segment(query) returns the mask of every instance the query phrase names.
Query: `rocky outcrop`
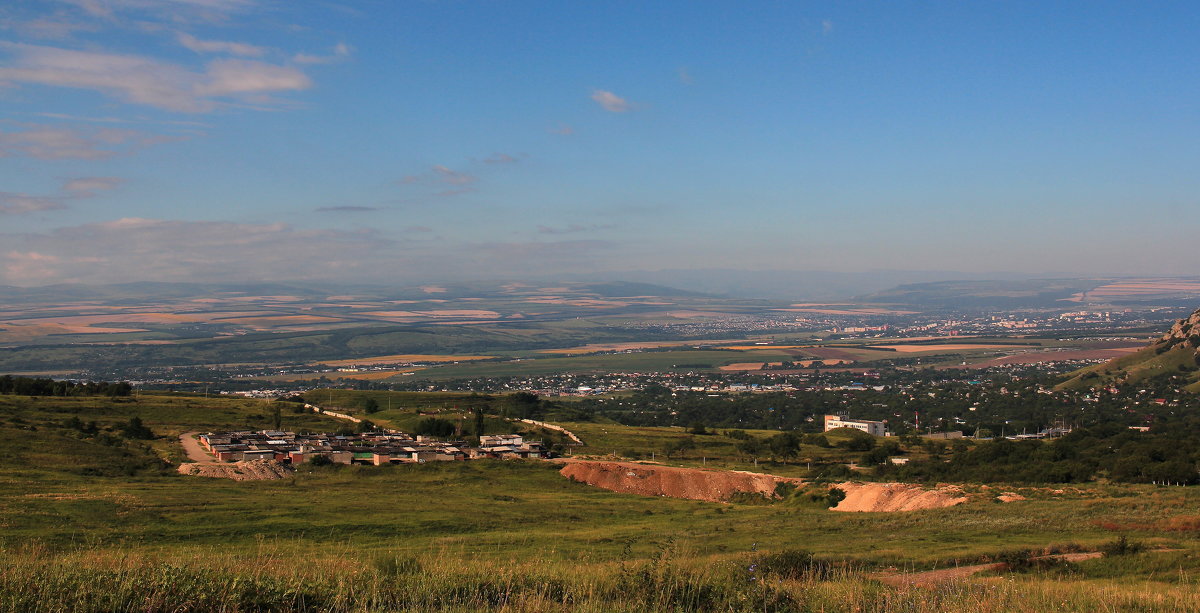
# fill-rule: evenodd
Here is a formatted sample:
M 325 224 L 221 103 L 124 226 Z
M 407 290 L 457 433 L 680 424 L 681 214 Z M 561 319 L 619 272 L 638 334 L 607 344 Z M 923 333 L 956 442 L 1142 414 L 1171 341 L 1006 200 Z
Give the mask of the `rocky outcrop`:
M 1164 335 L 1158 342 L 1158 344 L 1174 345 L 1185 344 L 1194 349 L 1200 349 L 1200 310 L 1198 310 L 1189 317 L 1178 321 L 1167 334 Z

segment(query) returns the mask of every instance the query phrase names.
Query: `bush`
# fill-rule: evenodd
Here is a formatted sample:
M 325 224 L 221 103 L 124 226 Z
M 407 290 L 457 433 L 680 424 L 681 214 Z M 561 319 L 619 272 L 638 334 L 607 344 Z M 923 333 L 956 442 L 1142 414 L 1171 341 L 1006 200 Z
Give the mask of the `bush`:
M 753 567 L 762 575 L 775 575 L 780 578 L 793 580 L 808 579 L 826 580 L 832 577 L 833 567 L 831 563 L 817 558 L 810 552 L 803 550 L 785 550 L 775 553 L 758 555 L 752 562 Z
M 450 436 L 455 432 L 455 425 L 450 421 L 434 417 L 428 417 L 419 421 L 414 428 L 414 433 L 418 435 L 442 438 Z
M 1137 541 L 1129 541 L 1125 535 L 1120 535 L 1117 540 L 1103 544 L 1098 549 L 1107 556 L 1117 556 L 1137 554 L 1145 550 L 1145 544 Z
M 833 508 L 846 498 L 846 494 L 844 490 L 835 487 L 829 489 L 826 501 L 827 501 L 827 508 Z
M 305 464 L 316 467 L 330 466 L 330 465 L 334 464 L 333 460 L 326 455 L 315 455 L 305 460 Z
M 122 426 L 122 433 L 126 438 L 145 440 L 154 438 L 154 434 L 149 428 L 145 427 L 140 417 L 135 416 L 130 418 L 129 422 Z

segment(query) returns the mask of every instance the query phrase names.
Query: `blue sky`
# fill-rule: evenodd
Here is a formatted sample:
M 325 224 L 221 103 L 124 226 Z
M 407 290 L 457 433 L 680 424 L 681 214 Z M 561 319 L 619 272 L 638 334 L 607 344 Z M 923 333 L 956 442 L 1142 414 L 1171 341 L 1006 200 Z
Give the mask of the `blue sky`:
M 68 281 L 333 279 L 386 282 L 447 278 L 547 276 L 681 268 L 861 271 L 879 269 L 1200 275 L 1194 248 L 1200 176 L 1200 10 L 1190 3 L 900 2 L 537 2 L 198 0 L 17 0 L 0 7 L 0 283 L 31 285 Z

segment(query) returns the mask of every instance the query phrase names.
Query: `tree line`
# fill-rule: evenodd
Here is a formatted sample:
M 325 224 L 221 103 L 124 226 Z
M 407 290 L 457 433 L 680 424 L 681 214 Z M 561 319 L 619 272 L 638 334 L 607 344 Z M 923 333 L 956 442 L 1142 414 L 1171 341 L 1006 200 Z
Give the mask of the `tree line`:
M 132 386 L 127 382 L 77 382 L 40 378 L 18 377 L 10 375 L 0 376 L 0 394 L 32 396 L 104 396 L 115 397 L 132 395 Z

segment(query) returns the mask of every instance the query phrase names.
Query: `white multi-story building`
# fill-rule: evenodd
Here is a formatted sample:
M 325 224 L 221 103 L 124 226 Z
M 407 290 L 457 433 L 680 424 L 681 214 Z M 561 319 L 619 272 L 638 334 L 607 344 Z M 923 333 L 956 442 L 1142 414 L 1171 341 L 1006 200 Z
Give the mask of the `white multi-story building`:
M 874 436 L 886 436 L 886 426 L 884 422 L 867 420 L 850 419 L 835 415 L 824 415 L 824 421 L 825 425 L 824 430 L 827 431 L 838 428 L 854 428 L 865 432 Z

